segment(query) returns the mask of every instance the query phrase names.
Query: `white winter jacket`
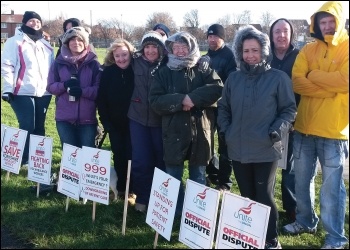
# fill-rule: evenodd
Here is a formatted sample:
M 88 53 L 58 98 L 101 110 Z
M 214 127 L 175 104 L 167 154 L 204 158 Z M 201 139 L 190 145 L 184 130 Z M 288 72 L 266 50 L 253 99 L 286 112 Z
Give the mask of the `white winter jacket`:
M 45 39 L 41 39 L 35 42 L 31 39 L 19 28 L 17 28 L 14 36 L 7 40 L 4 46 L 1 57 L 1 74 L 4 80 L 3 85 L 3 93 L 8 92 L 18 95 L 35 96 L 39 97 L 45 95 L 51 95 L 46 91 L 47 79 L 50 67 L 54 60 L 54 51 L 50 44 Z

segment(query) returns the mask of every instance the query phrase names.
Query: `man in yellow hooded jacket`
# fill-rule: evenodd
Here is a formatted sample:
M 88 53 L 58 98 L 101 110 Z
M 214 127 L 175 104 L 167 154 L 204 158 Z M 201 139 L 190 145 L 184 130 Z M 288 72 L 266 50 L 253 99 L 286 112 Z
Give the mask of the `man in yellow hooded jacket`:
M 322 169 L 322 184 L 320 192 L 320 206 L 322 223 L 326 232 L 325 242 L 322 249 L 342 249 L 349 242 L 344 233 L 344 226 L 346 206 L 346 192 L 342 175 L 345 160 L 348 156 L 349 107 L 349 39 L 345 26 L 342 4 L 338 1 L 328 1 L 320 9 L 311 16 L 310 32 L 316 41 L 304 46 L 297 57 L 292 72 L 293 89 L 296 93 L 301 94 L 301 98 L 295 123 L 295 133 L 293 150 L 295 161 L 295 185 L 297 208 L 296 221 L 285 226 L 284 231 L 291 234 L 310 233 L 315 233 L 319 219 L 314 209 L 315 193 L 314 179 L 316 174 L 316 163 L 318 158 Z

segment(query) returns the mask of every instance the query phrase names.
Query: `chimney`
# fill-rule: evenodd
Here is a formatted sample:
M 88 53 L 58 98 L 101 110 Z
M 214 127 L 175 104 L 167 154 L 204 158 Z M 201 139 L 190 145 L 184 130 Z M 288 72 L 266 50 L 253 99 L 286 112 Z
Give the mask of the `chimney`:
M 11 15 L 14 15 L 14 10 L 11 10 Z

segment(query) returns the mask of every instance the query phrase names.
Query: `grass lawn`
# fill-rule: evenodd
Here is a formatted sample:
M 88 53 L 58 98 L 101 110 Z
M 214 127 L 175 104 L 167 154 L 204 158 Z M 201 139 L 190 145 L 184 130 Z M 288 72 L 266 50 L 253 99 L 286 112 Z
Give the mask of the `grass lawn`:
M 6 171 L 1 170 L 1 224 L 4 225 L 21 238 L 31 242 L 39 249 L 97 249 L 112 248 L 149 249 L 153 247 L 155 231 L 145 223 L 146 215 L 137 212 L 129 206 L 126 227 L 126 235 L 122 236 L 123 201 L 114 202 L 109 205 L 97 204 L 95 223 L 92 222 L 92 202 L 90 201 L 85 205 L 80 202 L 71 199 L 68 212 L 65 212 L 66 196 L 60 193 L 52 193 L 48 196 L 41 195 L 38 199 L 35 192 L 29 188 L 36 183 L 27 180 L 27 170 L 21 169 L 18 175 L 10 173 L 9 181 L 5 181 Z M 298 236 L 290 236 L 281 234 L 279 238 L 283 248 L 288 249 L 317 249 L 321 247 L 324 241 L 325 233 L 320 222 L 316 235 L 303 234 Z M 55 103 L 53 98 L 49 107 L 46 123 L 46 135 L 52 138 L 54 143 L 53 149 L 52 172 L 58 172 L 61 158 L 60 143 L 56 128 L 54 119 Z M 180 224 L 178 219 L 175 219 L 170 243 L 160 235 L 157 248 L 166 249 L 187 249 L 188 247 L 178 241 Z M 16 117 L 8 103 L 1 101 L 1 123 L 18 128 Z M 280 214 L 279 229 L 288 222 L 282 209 L 280 184 L 281 180 L 281 171 L 278 169 L 275 197 Z M 319 174 L 316 179 L 316 210 L 319 216 L 319 194 L 321 178 Z M 347 237 L 349 237 L 349 206 L 346 210 L 345 228 Z M 104 49 L 97 49 L 99 60 L 103 62 Z M 230 192 L 240 194 L 233 176 L 234 184 Z M 103 146 L 104 150 L 110 150 L 110 145 L 107 137 Z M 347 205 L 349 194 L 349 184 L 346 180 L 347 198 Z M 184 177 L 188 176 L 187 170 Z

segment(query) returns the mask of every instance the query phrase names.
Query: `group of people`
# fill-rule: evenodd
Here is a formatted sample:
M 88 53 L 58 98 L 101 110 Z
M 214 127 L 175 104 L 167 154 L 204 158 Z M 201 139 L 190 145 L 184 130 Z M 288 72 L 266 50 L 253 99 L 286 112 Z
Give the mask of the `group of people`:
M 89 32 L 74 19 L 65 23 L 60 52 L 54 61 L 53 48 L 42 38 L 41 17 L 31 10 L 24 13 L 22 26 L 17 29 L 15 36 L 6 41 L 1 60 L 1 70 L 4 81 L 2 99 L 10 103 L 16 115 L 21 129 L 27 130 L 29 134 L 45 135 L 45 118 L 51 95 L 55 95 L 56 112 L 55 116 L 57 129 L 62 145 L 66 143 L 80 147 L 85 146 L 93 147 L 98 119 L 109 136 L 115 169 L 118 176 L 117 189 L 121 196 L 125 195 L 128 160 L 132 160 L 129 203 L 134 204 L 137 211 L 146 212 L 155 166 L 181 181 L 184 173 L 184 163 L 188 160 L 189 178 L 201 184 L 216 184 L 217 189 L 223 191 L 230 190 L 232 185 L 231 175 L 233 170 L 241 195 L 271 207 L 265 243 L 265 249 L 282 249 L 278 237 L 278 211 L 274 199 L 277 165 L 283 151 L 281 140 L 284 135 L 289 137 L 286 169 L 282 170 L 282 195 L 283 207 L 291 221 L 282 230 L 290 234 L 315 233 L 319 220 L 314 208 L 315 198 L 314 183 L 317 159 L 322 167 L 321 208 L 321 217 L 326 234 L 323 249 L 342 249 L 348 242 L 344 230 L 346 203 L 346 192 L 342 175 L 345 160 L 348 156 L 349 43 L 341 2 L 329 1 L 311 16 L 310 32 L 316 41 L 306 45 L 299 51 L 293 44 L 294 35 L 293 26 L 286 18 L 280 18 L 273 22 L 268 35 L 247 24 L 238 30 L 234 38 L 232 50 L 225 45 L 225 31 L 222 25 L 214 24 L 209 27 L 207 33 L 209 49 L 205 56 L 201 56 L 196 38 L 188 32 L 180 32 L 170 35 L 170 30 L 163 24 L 158 24 L 143 35 L 140 49 L 136 50 L 133 45 L 124 39 L 118 39 L 111 44 L 102 65 L 97 61 L 97 57 L 89 42 Z M 184 196 L 184 186 L 180 185 L 176 214 L 181 215 Z M 214 148 L 214 134 L 218 133 L 218 165 Z M 27 139 L 22 164 L 28 160 L 28 143 Z

